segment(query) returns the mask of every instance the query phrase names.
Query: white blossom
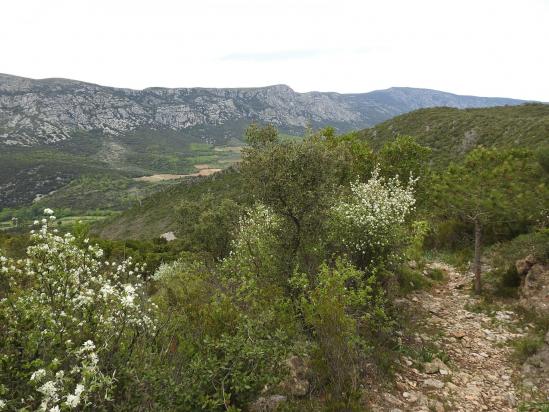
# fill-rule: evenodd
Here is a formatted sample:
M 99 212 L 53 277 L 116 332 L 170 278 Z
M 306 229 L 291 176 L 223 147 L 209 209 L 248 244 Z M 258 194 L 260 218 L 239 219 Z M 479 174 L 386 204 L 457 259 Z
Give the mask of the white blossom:
M 414 206 L 415 200 L 413 193 L 413 186 L 415 182 L 412 178 L 407 187 L 403 187 L 397 179 L 384 179 L 379 176 L 379 172 L 375 170 L 371 178 L 365 183 L 358 182 L 351 184 L 351 195 L 337 203 L 332 209 L 340 242 L 344 244 L 350 251 L 362 254 L 381 255 L 379 251 L 390 246 L 395 242 L 399 227 L 403 225 Z
M 23 361 L 40 361 L 43 367 L 29 374 L 26 398 L 22 400 L 10 400 L 10 407 L 16 410 L 28 407 L 28 399 L 33 399 L 40 404 L 39 411 L 60 411 L 59 402 L 63 402 L 63 407 L 76 408 L 87 402 L 93 392 L 93 399 L 108 400 L 110 388 L 116 382 L 102 370 L 102 353 L 112 351 L 117 339 L 155 331 L 155 308 L 146 296 L 143 282 L 139 276 L 142 268 L 128 259 L 118 264 L 107 265 L 99 259 L 104 255 L 100 247 L 89 243 L 84 249 L 70 233 L 59 236 L 47 226 L 53 215 L 47 208 L 44 212 L 50 218 L 42 220 L 41 229 L 31 233 L 32 244 L 27 249 L 26 259 L 15 260 L 0 255 L 0 272 L 6 281 L 7 289 L 0 300 L 0 310 L 8 321 L 4 326 L 9 334 L 20 333 L 21 328 L 43 342 L 37 354 Z M 28 284 L 34 287 L 21 289 L 20 285 Z M 25 319 L 25 325 L 18 323 L 18 319 Z
M 67 405 L 71 408 L 75 408 L 76 407 L 80 404 L 81 400 L 81 396 L 84 391 L 84 385 L 80 384 L 77 384 L 75 389 L 74 394 L 71 394 L 67 395 L 66 400 Z
M 30 380 L 39 382 L 40 381 L 46 376 L 46 371 L 43 369 L 38 369 L 38 370 L 32 373 Z

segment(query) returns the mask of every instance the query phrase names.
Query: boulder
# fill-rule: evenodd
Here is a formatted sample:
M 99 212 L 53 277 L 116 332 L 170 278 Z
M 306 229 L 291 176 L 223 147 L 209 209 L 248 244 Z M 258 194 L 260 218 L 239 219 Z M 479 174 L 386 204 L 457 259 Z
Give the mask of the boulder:
M 270 395 L 272 396 L 262 397 L 258 398 L 256 401 L 249 406 L 249 412 L 273 412 L 277 410 L 282 403 L 286 402 L 287 398 L 282 395 Z
M 428 402 L 429 409 L 436 412 L 445 412 L 445 409 L 443 403 L 438 400 L 434 399 L 429 399 Z
M 519 276 L 524 276 L 530 269 L 535 263 L 535 259 L 533 255 L 529 255 L 523 259 L 517 260 L 515 263 L 515 267 L 517 272 Z
M 431 389 L 442 389 L 445 385 L 445 383 L 441 381 L 434 379 L 427 379 L 423 382 L 423 386 L 426 388 Z
M 549 314 L 549 267 L 538 263 L 532 265 L 524 277 L 520 289 L 520 302 L 522 306 L 540 313 Z
M 420 397 L 420 393 L 413 391 L 409 392 L 403 392 L 403 396 L 409 404 L 410 403 L 416 403 Z
M 462 330 L 455 330 L 451 332 L 450 331 L 450 336 L 451 336 L 457 339 L 461 339 L 465 337 L 466 336 L 466 332 Z
M 291 356 L 285 363 L 289 371 L 289 375 L 279 386 L 282 391 L 287 394 L 296 397 L 306 396 L 309 391 L 310 385 L 308 378 L 309 372 L 309 368 L 306 361 L 297 356 Z
M 542 393 L 549 393 L 549 343 L 544 343 L 534 355 L 530 356 L 522 366 L 522 370 L 523 380 L 522 385 L 523 387 L 536 388 Z M 545 337 L 545 341 L 549 342 L 549 333 L 548 331 Z
M 510 393 L 505 394 L 505 399 L 507 403 L 511 408 L 515 408 L 517 405 L 517 401 L 516 397 L 513 393 L 509 392 Z
M 389 403 L 396 406 L 402 406 L 403 404 L 403 402 L 395 396 L 389 393 L 384 393 L 383 396 L 384 400 Z
M 424 364 L 424 371 L 429 374 L 441 373 L 443 375 L 448 375 L 450 370 L 440 359 L 436 358 L 435 357 L 432 361 Z

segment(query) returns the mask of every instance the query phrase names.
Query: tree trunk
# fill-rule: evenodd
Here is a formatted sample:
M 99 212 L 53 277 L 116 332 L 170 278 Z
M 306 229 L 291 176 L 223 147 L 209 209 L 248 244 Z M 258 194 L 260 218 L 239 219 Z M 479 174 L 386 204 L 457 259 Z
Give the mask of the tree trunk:
M 480 294 L 481 290 L 481 264 L 482 244 L 481 246 L 482 238 L 482 229 L 480 221 L 476 218 L 474 222 L 475 235 L 474 258 L 473 271 L 475 276 L 474 285 L 474 289 L 476 294 Z

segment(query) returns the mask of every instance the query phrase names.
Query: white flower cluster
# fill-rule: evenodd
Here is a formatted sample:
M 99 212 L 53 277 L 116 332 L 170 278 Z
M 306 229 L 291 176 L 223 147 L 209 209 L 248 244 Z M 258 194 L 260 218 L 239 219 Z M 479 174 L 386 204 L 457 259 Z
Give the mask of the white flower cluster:
M 276 254 L 273 250 L 277 241 L 276 232 L 281 228 L 281 218 L 260 202 L 253 207 L 248 209 L 244 215 L 240 217 L 237 229 L 231 244 L 231 251 L 229 255 L 223 262 L 223 266 L 230 277 L 239 278 L 241 290 L 249 289 L 252 290 L 256 280 L 257 275 L 264 275 L 277 266 L 273 262 L 276 258 Z
M 0 292 L 0 312 L 8 322 L 0 332 L 0 340 L 14 345 L 14 355 L 22 345 L 24 353 L 29 353 L 34 363 L 43 365 L 30 374 L 28 399 L 8 400 L 10 404 L 20 401 L 22 408 L 27 408 L 36 398 L 36 392 L 40 393 L 40 405 L 35 406 L 44 411 L 75 408 L 84 403 L 91 391 L 105 393 L 114 380 L 102 374 L 100 361 L 103 352 L 107 357 L 125 337 L 155 331 L 154 308 L 147 297 L 140 274 L 143 268 L 133 263 L 131 259 L 118 263 L 102 261 L 103 251 L 86 240 L 83 245 L 71 234 L 60 235 L 48 226 L 55 218 L 50 208 L 43 212 L 49 217 L 39 222 L 40 228 L 31 234 L 33 244 L 27 248 L 27 259 L 15 260 L 0 256 L 0 283 L 7 284 L 7 291 Z M 18 363 L 15 354 L 11 359 L 7 354 L 2 361 Z
M 95 351 L 95 346 L 92 341 L 87 340 L 80 348 L 70 352 L 81 363 L 74 365 L 70 371 L 59 370 L 54 374 L 50 371 L 43 369 L 39 369 L 32 373 L 30 380 L 36 387 L 36 391 L 41 394 L 41 402 L 38 408 L 39 411 L 60 411 L 60 405 L 64 405 L 71 409 L 75 408 L 82 404 L 86 403 L 87 395 L 95 389 L 99 388 L 103 388 L 111 383 L 111 380 L 105 377 L 98 368 L 99 359 Z M 74 381 L 79 381 L 71 392 L 70 388 Z
M 389 179 L 384 179 L 379 176 L 379 172 L 375 170 L 371 178 L 365 183 L 358 182 L 351 185 L 351 196 L 342 200 L 333 207 L 334 216 L 338 226 L 339 240 L 352 251 L 364 254 L 371 253 L 389 246 L 394 242 L 400 226 L 405 222 L 407 217 L 414 208 L 415 200 L 413 192 L 413 187 L 415 180 L 411 179 L 408 185 L 404 187 L 400 184 L 397 178 Z
M 236 234 L 236 236 L 232 243 L 232 249 L 233 253 L 249 248 L 252 245 L 258 245 L 265 237 L 279 226 L 280 220 L 270 209 L 261 203 L 257 203 L 253 208 L 248 209 L 244 215 L 240 217 Z

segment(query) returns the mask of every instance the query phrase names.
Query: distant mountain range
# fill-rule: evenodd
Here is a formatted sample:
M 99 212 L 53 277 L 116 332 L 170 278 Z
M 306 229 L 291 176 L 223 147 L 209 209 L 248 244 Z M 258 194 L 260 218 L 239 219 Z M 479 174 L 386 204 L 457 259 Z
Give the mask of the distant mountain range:
M 434 90 L 398 87 L 366 93 L 344 94 L 329 92 L 297 93 L 284 84 L 257 88 L 150 88 L 139 90 L 108 87 L 66 79 L 51 79 L 35 80 L 0 73 L 0 145 L 21 146 L 34 146 L 70 140 L 75 137 L 89 134 L 116 137 L 137 131 L 150 130 L 156 133 L 163 131 L 201 139 L 211 143 L 222 143 L 232 138 L 240 138 L 245 127 L 252 121 L 274 123 L 283 133 L 300 134 L 309 124 L 313 127 L 334 126 L 340 132 L 370 127 L 398 115 L 422 108 L 441 106 L 457 108 L 471 108 L 521 104 L 526 101 L 516 99 L 463 96 Z

